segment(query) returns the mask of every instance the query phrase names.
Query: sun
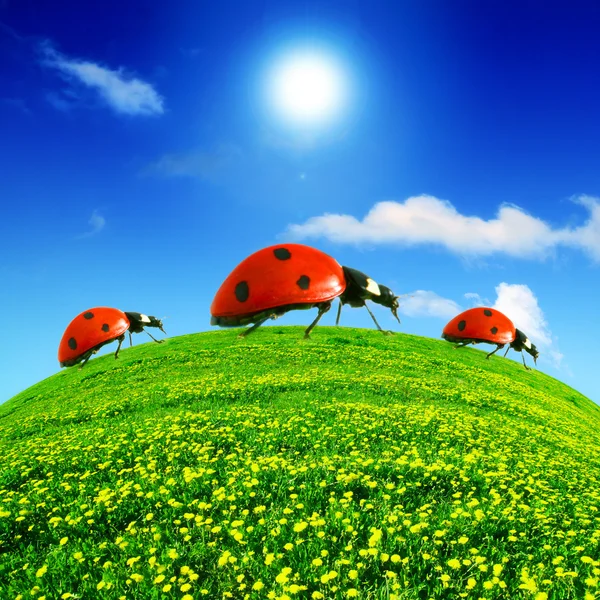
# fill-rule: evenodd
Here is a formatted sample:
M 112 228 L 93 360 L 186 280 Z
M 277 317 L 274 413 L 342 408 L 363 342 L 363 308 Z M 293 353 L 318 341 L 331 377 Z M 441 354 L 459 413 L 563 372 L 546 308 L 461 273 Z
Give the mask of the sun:
M 346 76 L 341 64 L 332 56 L 322 51 L 312 50 L 294 50 L 280 57 L 271 68 L 268 79 L 268 95 L 272 108 L 279 117 L 294 124 L 303 125 L 321 124 L 332 120 L 341 113 L 346 102 L 348 92 Z

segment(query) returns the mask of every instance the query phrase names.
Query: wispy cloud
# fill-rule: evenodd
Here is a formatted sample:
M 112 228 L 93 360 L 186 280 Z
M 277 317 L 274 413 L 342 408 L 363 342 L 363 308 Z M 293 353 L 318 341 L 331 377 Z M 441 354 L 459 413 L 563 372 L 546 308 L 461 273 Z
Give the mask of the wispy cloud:
M 0 32 L 10 37 L 19 42 L 25 41 L 25 38 L 21 35 L 14 29 L 6 24 L 0 20 Z M 0 8 L 4 8 L 7 4 L 3 5 L 0 1 Z
M 59 71 L 63 78 L 72 85 L 84 86 L 96 92 L 112 110 L 119 114 L 139 116 L 159 115 L 164 113 L 164 101 L 152 85 L 125 72 L 123 68 L 112 70 L 97 63 L 85 60 L 70 58 L 54 49 L 48 42 L 41 46 L 43 58 L 42 62 L 45 66 Z M 55 103 L 51 101 L 54 106 L 61 107 Z
M 400 299 L 399 312 L 410 317 L 437 317 L 451 319 L 462 310 L 458 304 L 452 300 L 441 297 L 432 291 L 417 290 Z
M 86 238 L 94 235 L 98 233 L 103 230 L 106 224 L 106 219 L 96 210 L 94 210 L 88 222 L 89 227 L 90 225 L 90 230 L 76 237 L 79 239 Z
M 64 112 L 69 112 L 73 107 L 76 103 L 65 95 L 52 91 L 47 91 L 45 95 L 46 101 L 57 110 Z
M 395 244 L 405 246 L 432 244 L 441 245 L 451 252 L 468 257 L 485 256 L 500 253 L 519 258 L 543 259 L 562 246 L 577 249 L 587 254 L 592 260 L 600 262 L 600 199 L 585 195 L 571 200 L 588 210 L 587 222 L 578 227 L 554 228 L 540 218 L 530 215 L 521 208 L 510 204 L 504 204 L 499 208 L 496 218 L 488 220 L 475 216 L 461 214 L 450 202 L 426 195 L 409 198 L 403 202 L 387 201 L 375 204 L 362 221 L 351 215 L 339 214 L 327 214 L 308 219 L 305 223 L 289 225 L 286 235 L 295 239 L 324 238 L 340 243 Z
M 203 179 L 211 179 L 233 162 L 242 156 L 242 151 L 238 146 L 231 144 L 222 144 L 213 151 L 199 152 L 201 151 L 176 154 L 165 154 L 155 162 L 150 164 L 143 170 L 142 175 L 160 175 L 168 177 L 193 177 Z
M 26 103 L 22 98 L 16 97 L 4 97 L 0 99 L 0 104 L 11 107 L 15 109 L 24 114 L 30 115 L 32 114 Z

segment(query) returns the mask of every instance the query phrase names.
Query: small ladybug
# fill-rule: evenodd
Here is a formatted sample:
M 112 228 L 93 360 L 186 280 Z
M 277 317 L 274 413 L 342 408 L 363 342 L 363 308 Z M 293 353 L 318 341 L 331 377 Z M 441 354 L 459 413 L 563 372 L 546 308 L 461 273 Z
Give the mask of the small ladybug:
M 469 344 L 486 343 L 496 344 L 497 346 L 495 350 L 486 355 L 486 359 L 508 344 L 504 357 L 512 347 L 517 352 L 525 351 L 532 355 L 535 364 L 540 353 L 524 333 L 515 327 L 511 320 L 498 310 L 485 307 L 477 307 L 465 311 L 456 316 L 444 327 L 442 337 L 449 342 L 460 342 L 455 348 L 463 347 Z M 522 354 L 524 367 L 529 370 L 525 362 L 524 355 Z
M 138 333 L 145 331 L 144 327 L 157 327 L 164 333 L 162 321 L 154 317 L 135 312 L 124 312 L 118 309 L 106 307 L 96 307 L 81 313 L 73 319 L 66 329 L 59 345 L 58 358 L 61 367 L 69 367 L 81 363 L 80 370 L 93 354 L 97 353 L 101 347 L 115 340 L 119 342 L 115 355 L 116 360 L 127 330 L 129 330 L 130 346 L 132 345 L 132 333 Z M 160 343 L 165 340 L 156 340 L 150 333 L 146 331 L 155 342 Z
M 383 330 L 366 304 L 366 299 L 390 308 L 397 321 L 398 299 L 388 287 L 380 285 L 360 271 L 342 266 L 330 256 L 314 248 L 299 244 L 285 244 L 267 247 L 256 252 L 240 263 L 225 280 L 217 292 L 211 306 L 211 325 L 226 327 L 244 326 L 253 323 L 251 327 L 241 333 L 239 337 L 246 336 L 269 319 L 276 319 L 291 310 L 318 308 L 317 317 L 306 330 L 304 337 L 308 338 L 321 317 L 331 308 L 332 301 L 338 296 L 340 303 L 336 324 L 338 324 L 342 305 L 347 304 L 353 307 L 366 307 L 377 327 L 384 334 L 392 333 Z

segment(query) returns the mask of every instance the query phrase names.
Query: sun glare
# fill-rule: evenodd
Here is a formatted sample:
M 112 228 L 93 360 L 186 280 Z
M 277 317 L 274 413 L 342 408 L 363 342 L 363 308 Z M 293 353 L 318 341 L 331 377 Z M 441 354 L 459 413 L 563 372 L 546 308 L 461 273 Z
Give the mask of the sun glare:
M 318 124 L 329 121 L 338 116 L 344 106 L 347 95 L 347 85 L 343 69 L 334 58 L 324 53 L 314 51 L 298 51 L 282 56 L 274 65 L 270 72 L 268 91 L 272 106 L 280 117 L 297 124 Z

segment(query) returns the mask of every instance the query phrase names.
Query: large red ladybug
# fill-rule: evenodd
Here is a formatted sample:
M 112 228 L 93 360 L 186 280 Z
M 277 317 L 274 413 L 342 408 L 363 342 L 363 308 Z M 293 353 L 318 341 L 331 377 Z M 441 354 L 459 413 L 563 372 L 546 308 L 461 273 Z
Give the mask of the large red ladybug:
M 340 300 L 336 325 L 339 321 L 342 304 L 347 304 L 353 307 L 366 307 L 379 330 L 385 334 L 390 333 L 383 330 L 366 304 L 367 299 L 390 308 L 397 320 L 398 299 L 388 287 L 380 285 L 360 271 L 342 266 L 330 256 L 314 248 L 299 244 L 282 244 L 268 247 L 255 252 L 239 264 L 226 279 L 217 292 L 211 306 L 211 325 L 226 327 L 242 326 L 254 323 L 239 336 L 246 336 L 269 319 L 276 319 L 291 310 L 318 308 L 317 317 L 305 331 L 306 339 L 324 313 L 330 310 L 332 302 L 337 296 Z
M 106 307 L 96 307 L 83 312 L 74 318 L 67 327 L 60 342 L 58 353 L 58 358 L 61 367 L 69 367 L 81 363 L 80 370 L 93 354 L 97 353 L 101 347 L 115 340 L 119 342 L 115 355 L 116 359 L 127 330 L 129 330 L 130 344 L 132 346 L 132 339 L 131 334 L 145 331 L 143 327 L 157 327 L 164 333 L 162 321 L 154 317 L 135 312 L 125 312 L 118 309 Z M 156 340 L 147 330 L 146 332 L 155 342 L 160 343 L 165 340 Z
M 518 352 L 526 351 L 531 355 L 536 363 L 539 352 L 523 332 L 516 328 L 510 319 L 498 310 L 485 307 L 477 307 L 465 311 L 456 316 L 444 327 L 442 337 L 449 342 L 459 343 L 455 349 L 469 344 L 486 343 L 496 344 L 496 349 L 486 355 L 486 360 L 505 345 L 510 344 L 504 355 L 505 357 L 511 348 Z M 525 363 L 524 355 L 522 353 L 524 368 L 529 369 Z

